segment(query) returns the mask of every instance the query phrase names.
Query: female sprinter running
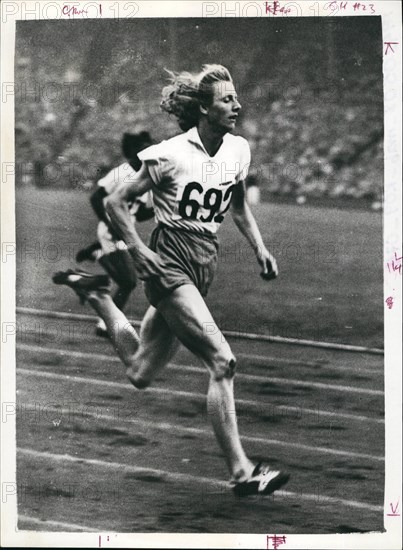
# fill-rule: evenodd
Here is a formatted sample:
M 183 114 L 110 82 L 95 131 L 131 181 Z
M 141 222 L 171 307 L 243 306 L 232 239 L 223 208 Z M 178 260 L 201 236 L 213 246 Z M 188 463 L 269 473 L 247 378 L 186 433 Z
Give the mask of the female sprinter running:
M 172 83 L 163 90 L 162 109 L 176 116 L 183 133 L 144 150 L 138 155 L 143 163 L 134 182 L 120 187 L 107 199 L 106 209 L 115 228 L 127 245 L 134 260 L 139 277 L 144 280 L 145 290 L 150 306 L 144 317 L 139 337 L 110 297 L 105 276 L 92 276 L 70 271 L 56 274 L 53 281 L 72 287 L 82 298 L 87 299 L 104 321 L 132 384 L 139 389 L 147 387 L 172 357 L 180 341 L 203 362 L 210 375 L 207 404 L 216 437 L 224 453 L 235 493 L 240 496 L 252 494 L 270 494 L 288 481 L 289 475 L 260 464 L 254 465 L 244 452 L 238 432 L 233 389 L 236 361 L 229 345 L 219 330 L 211 330 L 214 321 L 204 300 L 216 269 L 218 247 L 216 233 L 231 205 L 234 221 L 254 250 L 264 279 L 277 277 L 276 261 L 266 248 L 256 223 L 245 200 L 245 180 L 250 160 L 249 146 L 244 138 L 231 135 L 241 108 L 229 70 L 220 65 L 205 65 L 200 74 L 182 73 L 172 77 Z M 130 219 L 128 202 L 152 189 L 157 226 L 152 234 L 149 248 L 141 241 Z

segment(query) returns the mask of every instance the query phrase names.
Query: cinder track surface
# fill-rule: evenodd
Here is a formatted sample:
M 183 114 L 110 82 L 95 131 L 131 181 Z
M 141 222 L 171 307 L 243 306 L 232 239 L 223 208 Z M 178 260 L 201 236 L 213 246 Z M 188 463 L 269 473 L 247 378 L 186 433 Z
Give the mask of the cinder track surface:
M 382 357 L 366 354 L 257 343 L 244 352 L 240 341 L 230 342 L 239 359 L 236 393 L 241 436 L 249 455 L 256 460 L 263 459 L 276 467 L 290 471 L 292 477 L 285 490 L 265 498 L 237 499 L 229 489 L 224 461 L 213 436 L 205 405 L 208 376 L 185 350 L 181 351 L 148 391 L 138 392 L 126 379 L 123 368 L 109 343 L 91 335 L 92 323 L 82 321 L 82 336 L 41 332 L 25 333 L 18 346 L 17 361 L 18 406 L 17 423 L 20 528 L 63 530 L 59 525 L 66 523 L 105 531 L 136 532 L 332 533 L 381 530 L 383 526 L 384 446 Z M 29 315 L 18 315 L 19 323 L 33 323 Z
M 228 475 L 206 411 L 207 374 L 188 352 L 181 350 L 151 388 L 141 393 L 130 385 L 110 343 L 96 337 L 92 320 L 57 319 L 48 314 L 36 315 L 20 308 L 17 317 L 17 468 L 19 528 L 45 531 L 84 530 L 129 532 L 306 533 L 335 533 L 383 530 L 384 442 L 383 356 L 229 338 L 238 362 L 235 389 L 240 430 L 247 453 L 255 460 L 261 459 L 292 474 L 286 489 L 266 498 L 236 499 L 227 485 Z M 373 213 L 262 204 L 254 211 L 265 240 L 277 258 L 281 276 L 270 284 L 259 279 L 259 269 L 248 246 L 228 219 L 219 234 L 221 244 L 218 271 L 207 302 L 219 326 L 235 332 L 247 332 L 379 348 L 383 348 L 382 260 L 382 239 L 381 216 Z M 96 223 L 85 193 L 26 189 L 17 190 L 17 307 L 90 315 L 89 307 L 81 308 L 73 292 L 51 285 L 51 273 L 73 266 L 76 251 L 94 240 Z M 128 307 L 128 315 L 140 320 L 147 304 L 139 284 Z M 143 237 L 147 240 L 152 223 L 138 226 Z M 83 268 L 99 272 L 102 268 L 87 263 Z

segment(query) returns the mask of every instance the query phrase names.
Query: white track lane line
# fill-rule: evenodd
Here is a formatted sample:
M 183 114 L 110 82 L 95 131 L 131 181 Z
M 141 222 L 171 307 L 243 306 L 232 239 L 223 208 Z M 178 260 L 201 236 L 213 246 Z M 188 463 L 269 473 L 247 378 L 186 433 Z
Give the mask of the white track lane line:
M 370 348 L 363 346 L 352 345 L 292 338 L 249 333 L 245 333 L 227 330 L 222 330 L 224 335 L 231 338 L 287 344 L 328 349 L 332 350 L 356 352 L 380 355 L 384 355 L 384 350 L 380 348 Z M 96 316 L 83 314 L 77 314 L 23 307 L 17 307 L 17 313 L 40 316 L 45 316 L 54 318 L 75 320 L 96 321 Z M 128 319 L 134 326 L 139 327 L 141 323 L 139 320 Z
M 30 524 L 42 527 L 41 532 L 45 532 L 47 531 L 46 527 L 53 527 L 57 528 L 61 530 L 71 531 L 94 532 L 98 533 L 106 531 L 103 529 L 97 529 L 81 525 L 50 520 L 41 520 L 38 518 L 18 514 L 18 521 L 24 522 Z M 19 528 L 18 531 L 29 531 L 29 528 Z M 108 533 L 113 531 L 108 530 Z
M 269 445 L 274 445 L 282 447 L 287 447 L 317 453 L 328 454 L 348 457 L 353 459 L 370 460 L 384 462 L 384 457 L 379 456 L 340 450 L 326 447 L 317 447 L 271 439 L 260 437 L 242 436 L 241 439 L 252 442 Z M 68 380 L 74 383 L 85 383 L 95 385 L 105 386 L 109 388 L 114 387 L 127 390 L 130 386 L 119 383 L 106 381 L 100 381 L 93 379 L 78 377 L 73 377 L 51 373 L 35 372 L 23 369 L 19 369 L 17 372 L 31 376 L 35 376 L 59 380 Z M 171 395 L 194 398 L 195 397 L 206 399 L 206 396 L 189 392 L 177 391 L 169 391 Z M 145 391 L 149 391 L 165 394 L 169 392 L 161 388 L 149 388 Z M 171 429 L 171 425 L 167 423 L 163 423 L 166 427 L 161 429 Z M 200 429 L 200 434 L 210 435 L 210 433 Z M 186 430 L 194 430 L 189 428 L 179 427 L 175 429 Z M 144 420 L 138 423 L 144 425 Z
M 124 422 L 145 428 L 154 429 L 166 432 L 181 434 L 185 433 L 209 438 L 213 438 L 213 432 L 204 429 L 187 427 L 171 424 L 167 422 L 156 422 L 125 418 L 116 419 L 114 416 L 90 412 L 83 410 L 75 413 L 72 409 L 45 406 L 43 413 L 46 409 L 46 415 L 51 412 L 60 415 L 64 415 L 70 419 L 80 416 L 87 418 L 99 419 L 117 424 Z M 277 440 L 271 440 L 263 437 L 251 436 L 241 436 L 242 441 L 253 443 L 258 443 L 262 445 L 294 446 L 300 449 L 310 450 L 314 449 L 320 452 L 345 456 L 351 458 L 355 458 L 384 461 L 384 457 L 377 457 L 377 456 L 325 448 L 307 446 L 300 444 L 284 443 Z M 40 415 L 40 406 L 38 412 L 38 403 L 24 403 L 20 410 L 24 410 L 37 411 Z
M 379 365 L 369 368 L 358 368 L 354 365 L 346 366 L 345 365 L 323 364 L 319 362 L 308 361 L 302 360 L 286 359 L 269 355 L 252 354 L 237 352 L 235 354 L 237 359 L 246 362 L 250 360 L 268 365 L 294 367 L 298 369 L 312 368 L 319 371 L 321 368 L 333 370 L 336 372 L 346 372 L 356 374 L 374 376 L 372 375 L 384 377 L 384 366 L 382 361 Z M 24 336 L 17 338 L 17 347 L 20 345 L 30 345 L 22 343 L 23 338 L 31 334 L 35 337 L 42 339 L 48 337 L 52 339 L 45 343 L 53 343 L 56 337 L 60 337 L 60 333 L 56 334 L 50 330 L 46 331 L 42 326 L 36 333 L 34 328 L 30 330 L 27 326 L 22 326 L 19 330 Z M 74 341 L 79 340 L 83 342 L 88 342 L 88 334 L 74 332 Z M 37 347 L 42 344 L 36 342 Z M 91 326 L 91 331 L 94 329 Z
M 336 412 L 317 409 L 312 409 L 285 405 L 261 403 L 257 401 L 241 399 L 236 399 L 236 405 L 243 409 L 249 408 L 258 409 L 267 413 L 278 414 L 281 413 L 276 411 L 296 413 L 292 418 L 302 419 L 303 416 L 309 416 L 314 417 L 317 421 L 321 417 L 334 418 L 352 421 L 367 422 L 381 424 L 385 424 L 385 420 L 381 418 L 365 417 L 367 416 Z M 178 390 L 173 390 L 157 387 L 149 387 L 146 391 L 152 393 L 165 394 L 177 396 L 190 397 L 202 401 L 206 401 L 206 395 L 199 393 L 185 392 Z M 41 372 L 34 369 L 17 368 L 17 373 L 35 373 L 40 372 L 37 376 L 41 376 Z M 117 385 L 116 387 L 132 391 L 133 387 L 129 383 L 125 384 L 110 382 Z M 66 376 L 72 378 L 68 375 L 57 375 L 58 376 Z M 87 380 L 97 380 L 88 378 Z
M 230 484 L 221 480 L 162 470 L 149 468 L 143 468 L 121 463 L 113 462 L 109 462 L 97 459 L 90 459 L 68 455 L 62 455 L 46 452 L 42 452 L 24 448 L 18 448 L 17 453 L 39 459 L 61 461 L 96 466 L 101 468 L 117 470 L 120 472 L 128 472 L 136 474 L 154 474 L 174 482 L 191 483 L 197 483 L 230 490 Z M 298 493 L 286 491 L 277 491 L 274 495 L 301 499 L 311 501 L 331 503 L 349 507 L 358 508 L 376 512 L 383 512 L 383 506 L 325 496 L 323 495 Z
M 330 411 L 326 411 L 319 409 L 309 409 L 301 407 L 294 407 L 290 405 L 275 405 L 263 403 L 249 399 L 236 399 L 236 404 L 241 407 L 263 410 L 267 409 L 272 410 L 276 410 L 296 412 L 300 415 L 311 415 L 318 419 L 321 416 L 332 418 L 341 418 L 345 420 L 349 420 L 361 422 L 372 422 L 376 424 L 385 424 L 384 418 L 374 418 L 367 416 Z M 191 397 L 205 401 L 206 397 L 205 394 L 199 393 L 185 392 L 178 390 L 173 390 L 157 387 L 150 387 L 145 391 L 157 393 L 164 393 L 186 397 Z M 113 384 L 122 384 L 117 386 L 126 389 L 133 389 L 129 382 L 125 385 L 118 382 L 110 382 Z M 30 369 L 18 368 L 17 372 L 38 372 L 38 369 Z M 113 358 L 112 362 L 121 363 L 118 359 Z M 87 380 L 95 380 L 93 377 Z
M 251 375 L 239 373 L 236 375 L 238 379 L 253 382 L 260 384 L 274 383 L 284 385 L 298 386 L 350 393 L 356 393 L 374 396 L 384 396 L 383 390 L 375 390 L 351 386 L 336 385 L 307 381 L 274 377 L 265 377 L 257 375 Z M 115 362 L 121 362 L 117 357 L 93 353 L 72 351 L 68 350 L 56 350 L 53 348 L 49 348 L 34 346 L 27 344 L 18 344 L 17 349 L 47 353 L 52 353 L 57 352 L 62 355 L 65 354 L 71 357 L 82 359 L 91 359 L 100 361 Z M 180 365 L 173 363 L 169 363 L 168 368 L 180 372 L 201 374 L 206 375 L 207 371 L 203 368 L 184 365 Z
M 354 365 L 346 366 L 345 365 L 333 364 L 302 360 L 288 359 L 272 356 L 266 356 L 258 354 L 241 353 L 235 353 L 236 358 L 238 358 L 243 361 L 247 361 L 249 360 L 261 363 L 270 364 L 295 367 L 301 370 L 305 368 L 311 368 L 315 369 L 319 372 L 320 368 L 332 370 L 336 372 L 347 372 L 356 374 L 375 375 L 383 376 L 384 370 L 383 359 L 380 364 L 371 368 L 358 368 Z

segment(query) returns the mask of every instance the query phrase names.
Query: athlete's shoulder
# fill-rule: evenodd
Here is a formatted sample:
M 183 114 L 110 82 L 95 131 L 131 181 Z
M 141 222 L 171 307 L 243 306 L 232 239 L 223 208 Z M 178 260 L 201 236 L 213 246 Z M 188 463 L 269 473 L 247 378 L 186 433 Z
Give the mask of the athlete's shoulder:
M 185 134 L 179 134 L 150 147 L 142 151 L 138 154 L 140 160 L 147 162 L 149 164 L 158 164 L 164 167 L 164 171 L 170 170 L 176 165 L 181 164 L 181 160 L 185 156 L 186 158 L 186 145 L 188 142 Z
M 154 183 L 158 185 L 163 181 L 173 181 L 175 171 L 179 170 L 182 165 L 182 159 L 187 156 L 184 148 L 185 142 L 182 134 L 166 140 L 141 151 L 138 155 L 139 159 L 147 164 L 148 171 Z
M 181 133 L 170 138 L 171 139 L 166 140 L 166 143 L 170 146 L 174 146 L 178 144 L 179 143 L 183 143 L 188 141 L 189 137 L 189 132 L 184 132 L 186 133 Z
M 120 184 L 123 181 L 127 181 L 128 177 L 130 179 L 135 173 L 134 169 L 130 165 L 129 163 L 125 162 L 109 171 L 104 177 L 100 179 L 97 183 L 99 187 L 104 187 L 107 193 L 110 194 L 116 186 Z
M 165 141 L 163 141 L 159 143 L 151 146 L 144 149 L 140 152 L 138 154 L 139 159 L 143 161 L 147 161 L 149 160 L 156 159 L 161 156 L 165 148 Z

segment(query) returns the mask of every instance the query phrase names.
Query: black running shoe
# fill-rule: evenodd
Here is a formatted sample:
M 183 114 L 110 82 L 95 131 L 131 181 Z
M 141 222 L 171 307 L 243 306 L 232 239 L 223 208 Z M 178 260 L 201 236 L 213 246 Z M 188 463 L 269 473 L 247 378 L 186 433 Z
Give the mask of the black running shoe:
M 240 497 L 252 495 L 268 495 L 279 489 L 288 482 L 290 475 L 284 472 L 271 470 L 270 468 L 259 463 L 255 468 L 250 479 L 242 482 L 235 483 L 233 490 L 236 495 Z
M 96 290 L 108 292 L 110 289 L 110 280 L 108 276 L 104 274 L 100 275 L 95 275 L 79 270 L 72 270 L 70 269 L 64 272 L 58 272 L 53 275 L 52 279 L 55 284 L 68 286 L 74 290 L 79 297 L 81 304 L 84 304 L 87 298 L 88 292 Z

